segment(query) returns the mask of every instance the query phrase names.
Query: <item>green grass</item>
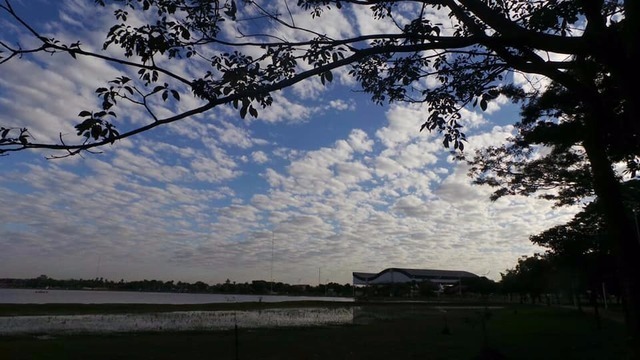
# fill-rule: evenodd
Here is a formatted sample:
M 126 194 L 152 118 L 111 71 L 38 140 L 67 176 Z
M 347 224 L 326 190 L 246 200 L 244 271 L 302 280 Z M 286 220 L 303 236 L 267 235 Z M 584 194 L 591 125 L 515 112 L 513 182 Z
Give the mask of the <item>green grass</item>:
M 360 325 L 308 328 L 238 329 L 238 359 L 473 359 L 479 355 L 484 344 L 480 310 L 447 310 L 446 319 L 451 334 L 443 334 L 445 314 L 429 307 L 396 304 L 395 306 L 368 306 L 363 309 L 370 313 L 383 315 L 379 319 Z M 486 323 L 487 345 L 509 359 L 624 359 L 624 329 L 621 323 L 603 321 L 603 330 L 597 330 L 594 317 L 569 310 L 543 307 L 513 307 L 500 310 L 492 310 L 490 318 Z M 41 339 L 30 337 L 0 337 L 0 359 L 215 359 L 236 359 L 234 331 L 217 332 L 187 332 L 105 335 L 99 336 L 78 335 Z

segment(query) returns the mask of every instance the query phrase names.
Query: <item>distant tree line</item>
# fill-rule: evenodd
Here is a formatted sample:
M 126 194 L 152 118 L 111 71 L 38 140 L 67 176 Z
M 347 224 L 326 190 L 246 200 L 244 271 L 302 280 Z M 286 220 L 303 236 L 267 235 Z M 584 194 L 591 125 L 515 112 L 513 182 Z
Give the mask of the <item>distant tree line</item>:
M 268 295 L 266 294 L 313 296 L 354 296 L 354 287 L 350 284 L 341 284 L 333 282 L 316 286 L 306 285 L 295 285 L 279 282 L 271 282 L 263 280 L 254 280 L 250 282 L 238 283 L 228 279 L 224 282 L 212 285 L 199 281 L 192 283 L 177 281 L 146 280 L 130 281 L 121 280 L 114 281 L 100 277 L 93 279 L 55 279 L 43 274 L 38 277 L 27 279 L 0 279 L 0 288 L 45 289 L 76 290 L 99 290 L 122 291 L 195 293 L 234 294 L 245 294 Z M 443 290 L 436 284 L 428 281 L 399 284 L 380 285 L 359 290 L 360 296 L 385 298 L 392 297 L 417 297 L 426 298 L 444 295 L 457 295 L 461 294 L 486 296 L 499 293 L 502 285 L 485 277 L 462 279 L 461 285 L 450 286 Z
M 262 280 L 255 280 L 251 282 L 237 283 L 228 279 L 224 282 L 213 285 L 200 281 L 192 283 L 177 281 L 146 280 L 130 281 L 121 280 L 114 281 L 100 277 L 93 279 L 55 279 L 41 274 L 38 278 L 22 279 L 0 279 L 0 288 L 49 289 L 74 290 L 100 290 L 123 291 L 158 292 L 197 293 L 238 294 L 248 294 L 265 295 L 269 294 L 286 295 L 331 296 L 353 296 L 353 287 L 349 284 L 339 284 L 333 282 L 316 286 L 306 285 L 293 285 L 280 282 L 270 282 Z

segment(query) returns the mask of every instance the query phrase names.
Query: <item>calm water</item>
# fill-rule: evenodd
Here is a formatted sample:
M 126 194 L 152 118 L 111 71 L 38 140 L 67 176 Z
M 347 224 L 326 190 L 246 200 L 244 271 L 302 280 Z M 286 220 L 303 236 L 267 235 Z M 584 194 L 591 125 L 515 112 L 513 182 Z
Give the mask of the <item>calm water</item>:
M 37 304 L 50 303 L 71 303 L 94 304 L 116 303 L 143 304 L 196 304 L 238 302 L 260 302 L 311 301 L 353 302 L 353 298 L 327 297 L 286 296 L 266 295 L 240 295 L 218 294 L 200 294 L 166 293 L 132 292 L 110 291 L 68 290 L 49 290 L 44 293 L 39 293 L 32 289 L 0 289 L 0 303 L 11 303 L 24 304 L 33 303 Z
M 5 335 L 36 334 L 49 335 L 87 333 L 148 332 L 197 330 L 204 331 L 233 329 L 235 325 L 242 328 L 313 326 L 347 324 L 352 323 L 354 308 L 326 308 L 272 309 L 248 311 L 197 311 L 158 313 L 128 314 L 63 315 L 47 316 L 22 316 L 0 317 L 0 336 Z

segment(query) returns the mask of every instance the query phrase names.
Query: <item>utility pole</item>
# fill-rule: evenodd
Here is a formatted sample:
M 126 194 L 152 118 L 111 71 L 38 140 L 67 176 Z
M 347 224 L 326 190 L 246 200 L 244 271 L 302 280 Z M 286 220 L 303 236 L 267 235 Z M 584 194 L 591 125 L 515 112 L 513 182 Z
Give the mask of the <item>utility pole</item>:
M 274 233 L 272 229 L 272 234 L 271 253 L 271 264 L 270 268 L 271 280 L 271 288 L 270 293 L 273 294 L 273 288 L 274 280 L 273 273 L 274 253 Z

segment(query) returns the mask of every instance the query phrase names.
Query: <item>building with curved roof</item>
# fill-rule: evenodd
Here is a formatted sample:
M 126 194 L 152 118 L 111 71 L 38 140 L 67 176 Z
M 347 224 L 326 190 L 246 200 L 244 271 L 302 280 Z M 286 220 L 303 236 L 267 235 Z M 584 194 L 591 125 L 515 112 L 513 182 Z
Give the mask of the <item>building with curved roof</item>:
M 388 268 L 378 273 L 353 272 L 353 285 L 373 285 L 392 284 L 418 282 L 429 281 L 436 284 L 449 285 L 456 284 L 465 278 L 479 278 L 475 274 L 465 271 L 425 269 Z

